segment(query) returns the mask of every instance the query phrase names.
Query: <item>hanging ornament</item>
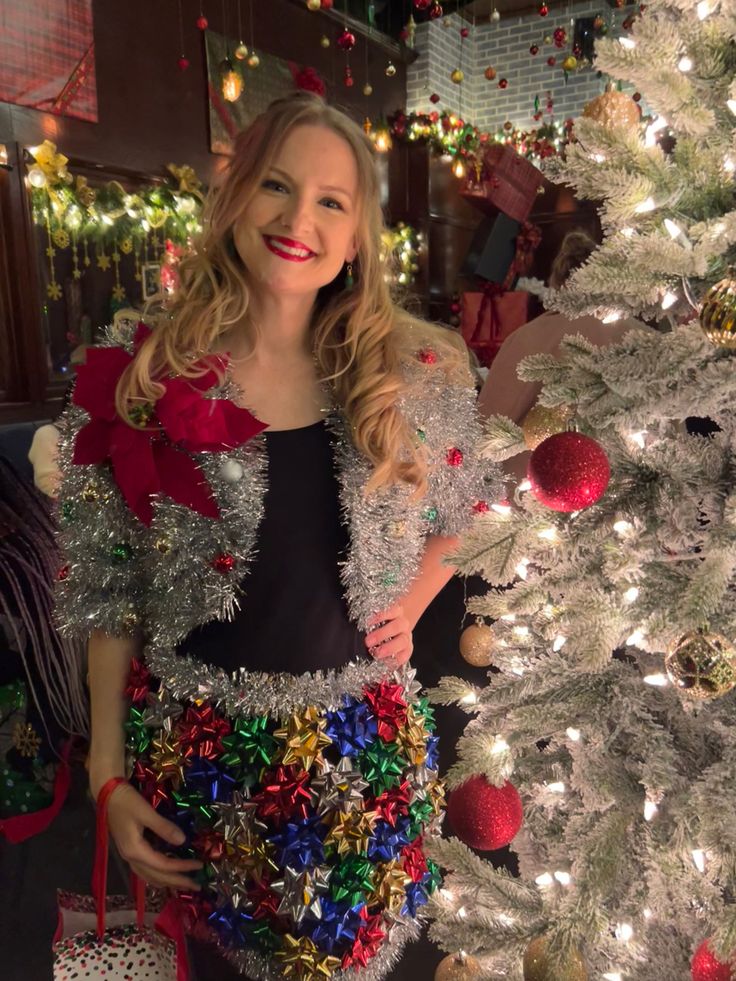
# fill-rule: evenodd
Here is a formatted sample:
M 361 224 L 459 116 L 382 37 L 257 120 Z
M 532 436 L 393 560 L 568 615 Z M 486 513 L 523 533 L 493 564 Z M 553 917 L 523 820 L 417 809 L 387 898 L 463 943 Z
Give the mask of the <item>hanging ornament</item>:
M 692 981 L 732 981 L 736 967 L 736 960 L 725 963 L 719 960 L 710 948 L 708 939 L 700 945 L 695 953 L 691 962 L 691 975 Z
M 534 939 L 526 949 L 523 959 L 523 975 L 524 981 L 578 981 L 588 981 L 589 975 L 581 953 L 574 947 L 568 950 L 562 958 L 551 959 L 548 951 L 549 943 L 548 938 L 543 935 Z
M 494 850 L 509 844 L 521 828 L 523 817 L 522 803 L 516 788 L 508 781 L 501 787 L 495 787 L 481 775 L 472 777 L 450 793 L 447 805 L 447 816 L 452 829 L 459 839 L 471 847 L 485 851 Z
M 639 124 L 639 109 L 631 97 L 619 91 L 611 85 L 606 91 L 589 102 L 583 109 L 582 115 L 609 128 L 618 127 L 629 129 Z
M 564 27 L 557 27 L 553 33 L 553 42 L 555 46 L 560 49 L 564 48 L 567 42 L 567 33 Z
M 545 35 L 543 39 L 543 44 L 546 45 L 550 45 L 553 43 L 552 40 L 552 36 L 550 35 Z
M 498 83 L 498 87 L 501 89 L 506 89 L 508 86 L 508 80 L 505 78 L 501 78 Z
M 229 57 L 221 62 L 219 68 L 221 80 L 221 92 L 224 99 L 229 102 L 236 102 L 242 93 L 243 89 L 243 79 L 239 70 L 235 68 Z
M 385 75 L 388 77 L 395 77 L 397 69 L 390 59 L 386 66 L 385 71 Z
M 196 19 L 196 27 L 201 31 L 207 30 L 208 26 L 208 21 L 206 17 L 202 14 Z
M 356 41 L 355 35 L 346 26 L 337 37 L 337 44 L 340 49 L 347 52 L 351 51 L 355 47 Z
M 443 10 L 441 4 L 435 0 L 429 9 L 429 19 L 434 20 L 441 18 L 443 15 Z
M 182 55 L 178 60 L 178 67 L 181 72 L 186 71 L 190 67 L 190 63 L 188 59 Z
M 402 39 L 408 47 L 413 48 L 415 43 L 416 35 L 416 23 L 413 17 L 413 13 L 410 12 L 408 21 L 402 32 Z
M 531 55 L 534 56 L 538 54 L 539 50 L 539 49 L 538 45 L 534 44 L 532 44 L 529 50 Z
M 432 0 L 414 0 L 414 8 L 420 11 L 424 11 L 429 7 Z
M 473 981 L 480 977 L 481 971 L 479 962 L 473 957 L 461 952 L 457 954 L 449 955 L 442 960 L 436 969 L 433 981 Z
M 573 55 L 569 55 L 563 60 L 562 67 L 565 72 L 571 72 L 576 70 L 578 65 L 578 59 Z
M 495 636 L 489 626 L 478 622 L 469 626 L 461 633 L 459 645 L 461 655 L 467 663 L 475 667 L 488 667 L 492 662 L 492 656 L 495 645 Z
M 484 70 L 484 75 L 487 80 L 492 81 L 496 79 L 497 73 L 495 67 L 489 66 Z
M 547 60 L 547 65 L 553 68 L 556 64 L 556 58 L 553 56 L 549 56 Z
M 533 452 L 529 462 L 528 471 L 532 495 L 545 506 L 553 510 L 567 513 L 588 507 L 597 502 L 604 494 L 610 478 L 610 465 L 604 449 L 592 438 L 576 432 L 562 432 L 554 435 L 543 441 Z
M 320 39 L 320 43 L 321 47 L 325 49 L 329 48 L 331 43 L 329 37 L 326 35 L 322 35 Z
M 459 85 L 463 82 L 464 78 L 464 73 L 461 69 L 457 68 L 452 71 L 450 77 L 452 82 Z
M 710 700 L 721 696 L 736 687 L 736 651 L 731 643 L 724 637 L 718 634 L 699 632 L 691 632 L 680 638 L 670 649 L 665 658 L 665 668 L 672 683 L 687 697 L 702 700 Z
M 344 70 L 343 77 L 343 84 L 349 88 L 354 86 L 354 80 L 350 66 L 346 65 Z
M 549 12 L 549 8 L 546 2 L 542 2 L 538 9 L 539 16 L 543 17 L 547 16 Z
M 306 0 L 307 9 L 313 12 L 319 11 L 322 7 L 321 0 Z
M 699 316 L 699 321 L 702 329 L 709 341 L 714 345 L 728 349 L 736 349 L 736 280 L 727 277 L 710 288 L 704 296 Z
M 468 38 L 470 33 L 468 28 L 467 27 L 463 27 L 460 31 L 460 35 L 463 40 Z
M 451 168 L 453 175 L 460 180 L 464 179 L 466 175 L 466 167 L 464 162 L 460 156 L 457 156 L 453 162 Z M 434 520 L 434 518 L 428 518 L 428 520 Z M 436 519 L 436 512 L 434 516 Z
M 247 58 L 247 65 L 251 68 L 257 68 L 260 63 L 260 59 L 258 55 L 253 51 Z
M 333 0 L 321 0 L 321 9 L 328 10 L 332 9 L 333 5 Z M 370 3 L 369 5 L 369 11 L 370 9 Z
M 373 86 L 368 82 L 366 82 L 363 87 L 362 90 L 363 95 L 367 97 L 371 96 L 373 92 Z
M 558 433 L 565 431 L 573 412 L 570 406 L 565 405 L 548 407 L 536 404 L 525 415 L 520 425 L 524 436 L 524 440 L 528 449 L 533 450 L 547 438 Z M 538 94 L 535 98 L 535 111 L 539 110 L 539 97 Z
M 248 49 L 244 42 L 241 40 L 235 48 L 234 50 L 234 54 L 237 60 L 242 61 L 246 59 L 248 55 Z
M 429 101 L 433 104 L 435 104 L 435 105 L 441 101 L 441 98 L 439 94 L 435 92 L 436 93 L 432 93 L 429 97 Z
M 498 23 L 500 20 L 500 14 L 498 10 L 494 7 L 490 15 L 490 21 L 493 23 Z

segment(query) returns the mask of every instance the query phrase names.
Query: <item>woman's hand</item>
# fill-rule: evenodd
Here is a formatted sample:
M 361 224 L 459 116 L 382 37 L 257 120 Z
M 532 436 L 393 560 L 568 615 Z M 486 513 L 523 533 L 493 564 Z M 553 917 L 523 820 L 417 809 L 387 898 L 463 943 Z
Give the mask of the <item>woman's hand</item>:
M 369 631 L 366 636 L 365 642 L 370 654 L 377 659 L 392 658 L 398 667 L 407 662 L 411 657 L 413 650 L 412 625 L 404 614 L 403 606 L 395 605 L 382 612 L 375 614 L 368 622 Z M 382 624 L 374 629 L 369 629 L 376 624 Z
M 159 838 L 173 846 L 181 846 L 185 840 L 185 834 L 177 825 L 161 816 L 130 784 L 123 784 L 113 791 L 108 804 L 108 825 L 119 852 L 139 878 L 155 886 L 171 888 L 188 891 L 201 889 L 198 884 L 183 874 L 202 868 L 203 862 L 191 859 L 179 859 L 168 857 L 154 849 L 144 837 L 144 832 L 147 828 Z

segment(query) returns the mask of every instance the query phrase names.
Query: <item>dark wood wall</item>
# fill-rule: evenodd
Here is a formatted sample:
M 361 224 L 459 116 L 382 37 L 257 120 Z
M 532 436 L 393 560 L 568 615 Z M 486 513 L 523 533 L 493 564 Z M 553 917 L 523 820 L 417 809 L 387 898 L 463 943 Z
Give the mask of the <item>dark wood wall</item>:
M 93 0 L 99 122 L 91 123 L 0 102 L 0 141 L 8 146 L 14 169 L 0 174 L 0 422 L 51 417 L 57 412 L 64 384 L 49 382 L 47 350 L 42 335 L 42 298 L 36 245 L 23 181 L 22 148 L 49 139 L 84 172 L 98 168 L 105 177 L 127 172 L 150 177 L 161 175 L 169 162 L 192 165 L 206 183 L 225 160 L 210 153 L 204 40 L 194 24 L 202 6 L 198 0 L 182 0 L 188 70 L 180 73 L 177 63 L 180 52 L 176 2 Z M 406 65 L 374 40 L 367 44 L 372 96 L 363 96 L 366 44 L 360 36 L 352 61 L 355 86 L 349 90 L 342 84 L 345 56 L 334 45 L 340 21 L 307 10 L 302 0 L 255 0 L 254 48 L 316 68 L 327 81 L 330 101 L 341 106 L 360 122 L 368 115 L 374 118 L 405 105 Z M 209 0 L 203 5 L 212 30 L 223 31 L 223 4 Z M 236 0 L 225 0 L 230 35 L 236 33 Z M 383 73 L 390 55 L 398 71 L 392 78 Z M 334 41 L 330 49 L 323 49 L 318 41 L 324 32 Z M 247 21 L 248 1 L 241 0 L 243 20 Z

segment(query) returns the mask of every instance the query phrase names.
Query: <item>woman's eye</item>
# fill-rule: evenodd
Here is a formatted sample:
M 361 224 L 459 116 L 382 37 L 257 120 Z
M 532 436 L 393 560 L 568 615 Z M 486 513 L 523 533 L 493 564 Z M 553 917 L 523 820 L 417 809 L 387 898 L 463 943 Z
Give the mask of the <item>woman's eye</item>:
M 328 207 L 332 209 L 344 210 L 342 204 L 338 201 L 331 198 L 326 198 L 328 199 L 323 199 L 323 203 Z
M 278 181 L 271 179 L 267 179 L 263 181 L 262 187 L 272 190 L 285 190 L 285 186 Z

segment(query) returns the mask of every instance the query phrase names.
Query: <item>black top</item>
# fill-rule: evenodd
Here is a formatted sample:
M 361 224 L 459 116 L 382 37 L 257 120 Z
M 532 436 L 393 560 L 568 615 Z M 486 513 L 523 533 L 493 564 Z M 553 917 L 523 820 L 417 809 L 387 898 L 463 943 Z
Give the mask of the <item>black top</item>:
M 265 513 L 257 534 L 256 551 L 244 581 L 240 609 L 232 621 L 213 621 L 194 630 L 179 646 L 177 651 L 232 672 L 241 667 L 256 671 L 279 671 L 295 673 L 341 667 L 358 654 L 367 654 L 361 633 L 349 619 L 339 574 L 339 562 L 345 558 L 349 536 L 341 520 L 338 485 L 335 471 L 332 438 L 323 420 L 310 426 L 293 430 L 265 432 L 268 461 L 268 483 L 264 503 Z

